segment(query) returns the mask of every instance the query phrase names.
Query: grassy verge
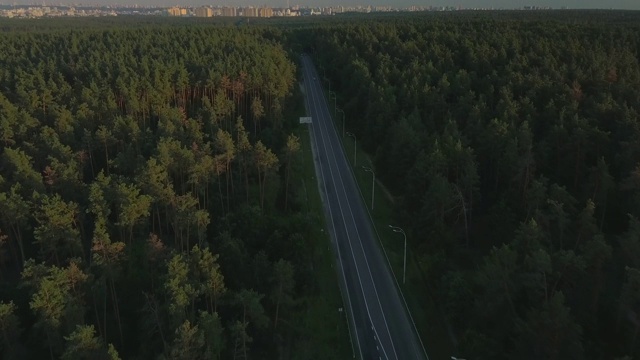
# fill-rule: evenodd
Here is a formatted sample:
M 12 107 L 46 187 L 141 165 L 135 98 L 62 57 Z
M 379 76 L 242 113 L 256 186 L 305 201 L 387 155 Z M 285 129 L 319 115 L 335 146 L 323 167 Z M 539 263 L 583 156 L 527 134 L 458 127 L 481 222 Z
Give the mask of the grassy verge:
M 343 306 L 334 263 L 335 259 L 330 247 L 330 240 L 326 228 L 321 198 L 319 194 L 307 126 L 301 126 L 297 134 L 300 139 L 303 162 L 301 169 L 302 176 L 293 181 L 301 181 L 302 190 L 299 191 L 300 201 L 313 219 L 313 230 L 310 236 L 309 242 L 314 248 L 314 272 L 316 276 L 318 288 L 317 292 L 318 296 L 307 299 L 307 305 L 304 313 L 300 315 L 297 325 L 302 327 L 301 331 L 304 335 L 294 348 L 291 359 L 349 359 L 353 356 L 349 331 L 344 313 L 337 310 Z
M 404 239 L 402 234 L 393 232 L 388 226 L 393 224 L 393 202 L 383 191 L 379 184 L 375 183 L 374 205 L 371 209 L 373 183 L 372 174 L 364 170 L 362 166 L 373 168 L 370 156 L 357 146 L 354 160 L 354 147 L 359 144 L 350 136 L 341 137 L 347 158 L 353 169 L 358 185 L 390 264 L 407 304 L 428 355 L 432 359 L 448 359 L 454 352 L 454 347 L 448 333 L 444 318 L 431 293 L 424 271 L 426 264 L 420 264 L 420 257 L 414 255 L 411 251 L 411 239 L 408 240 L 407 249 L 406 281 L 403 285 L 404 245 Z M 342 115 L 339 111 L 334 117 L 332 105 L 329 110 L 334 118 L 334 122 L 339 135 L 342 133 Z M 325 94 L 329 100 L 329 95 L 325 87 Z

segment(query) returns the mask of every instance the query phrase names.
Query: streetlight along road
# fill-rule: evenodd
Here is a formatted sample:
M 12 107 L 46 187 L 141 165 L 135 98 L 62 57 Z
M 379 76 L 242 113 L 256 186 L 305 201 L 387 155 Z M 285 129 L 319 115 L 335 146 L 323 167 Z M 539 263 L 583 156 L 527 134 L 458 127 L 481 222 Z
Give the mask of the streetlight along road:
M 395 226 L 389 225 L 393 232 L 402 233 L 404 237 L 404 252 L 403 273 L 403 284 L 405 284 L 406 278 L 406 265 L 407 247 L 407 243 L 406 234 L 402 228 Z M 457 359 L 460 360 L 465 360 L 463 359 Z M 452 360 L 454 360 L 453 358 L 452 356 Z
M 342 117 L 342 135 L 344 138 L 345 134 L 345 114 L 343 110 L 341 109 L 337 109 L 337 112 L 341 112 L 343 116 Z
M 366 171 L 371 173 L 372 175 L 372 193 L 371 208 L 373 211 L 374 207 L 374 203 L 375 187 L 375 175 L 374 171 L 371 168 L 363 166 L 361 167 Z
M 335 100 L 334 101 L 334 117 L 337 116 L 337 97 L 335 92 L 331 91 L 329 91 L 330 100 L 331 99 Z
M 357 164 L 356 160 L 357 152 L 357 142 L 356 138 L 354 134 L 350 132 L 346 132 L 346 135 L 354 138 L 354 168 Z

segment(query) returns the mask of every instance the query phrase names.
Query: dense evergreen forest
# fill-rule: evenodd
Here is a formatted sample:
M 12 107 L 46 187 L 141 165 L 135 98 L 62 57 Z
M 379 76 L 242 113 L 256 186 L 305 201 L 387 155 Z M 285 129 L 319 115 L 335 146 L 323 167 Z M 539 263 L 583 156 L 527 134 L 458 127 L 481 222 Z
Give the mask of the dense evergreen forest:
M 413 256 L 417 257 L 441 307 L 460 354 L 471 359 L 608 359 L 627 356 L 640 357 L 640 27 L 637 12 L 523 12 L 407 17 L 392 16 L 376 21 L 320 25 L 299 36 L 307 40 L 346 113 L 347 127 L 373 157 L 376 171 L 394 197 L 397 222 L 407 229 Z
M 470 359 L 603 359 L 640 357 L 640 16 L 635 12 L 466 12 L 441 14 L 362 16 L 348 15 L 317 19 L 258 20 L 251 26 L 230 21 L 148 18 L 5 21 L 0 25 L 0 203 L 0 357 L 4 359 L 250 359 L 293 358 L 302 336 L 293 324 L 305 308 L 305 299 L 323 297 L 317 290 L 310 245 L 312 221 L 302 209 L 297 180 L 300 146 L 294 126 L 302 101 L 296 83 L 298 54 L 306 50 L 322 65 L 346 117 L 346 126 L 372 156 L 376 173 L 394 198 L 396 222 L 407 230 L 411 250 L 446 319 L 447 329 L 459 353 Z
M 304 307 L 304 296 L 315 296 L 306 237 L 310 223 L 293 194 L 295 185 L 288 179 L 298 163 L 299 138 L 292 134 L 294 117 L 288 109 L 300 109 L 301 97 L 295 89 L 296 67 L 282 46 L 258 30 L 231 27 L 163 26 L 97 26 L 70 30 L 51 20 L 34 31 L 15 28 L 0 38 L 0 357 L 4 359 L 144 359 L 279 358 L 299 337 L 285 323 Z

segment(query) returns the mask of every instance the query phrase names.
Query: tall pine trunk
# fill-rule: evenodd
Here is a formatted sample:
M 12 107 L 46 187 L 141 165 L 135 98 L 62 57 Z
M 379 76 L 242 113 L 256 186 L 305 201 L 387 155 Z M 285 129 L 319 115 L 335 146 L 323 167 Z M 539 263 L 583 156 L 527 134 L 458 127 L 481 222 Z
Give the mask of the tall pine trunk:
M 282 294 L 282 290 L 283 285 L 281 281 L 279 288 L 277 300 L 276 304 L 276 308 L 274 320 L 274 331 L 277 327 L 279 312 L 279 308 L 281 300 Z
M 122 328 L 121 323 L 121 319 L 119 309 L 118 299 L 113 279 L 110 275 L 109 279 L 109 283 L 113 304 L 114 312 L 118 326 L 120 338 L 120 344 L 124 344 Z
M 285 212 L 287 211 L 288 207 L 288 189 L 290 174 L 290 158 L 287 163 L 286 173 L 285 180 Z

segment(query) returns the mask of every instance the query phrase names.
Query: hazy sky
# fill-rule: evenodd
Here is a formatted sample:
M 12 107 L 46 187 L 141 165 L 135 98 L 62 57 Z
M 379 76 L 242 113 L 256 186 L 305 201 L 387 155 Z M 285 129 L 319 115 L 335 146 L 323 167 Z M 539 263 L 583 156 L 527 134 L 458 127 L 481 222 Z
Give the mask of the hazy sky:
M 336 5 L 385 5 L 397 7 L 402 7 L 410 5 L 429 6 L 462 6 L 466 8 L 480 7 L 489 8 L 514 8 L 526 6 L 550 6 L 554 8 L 565 6 L 575 9 L 581 8 L 616 9 L 625 9 L 640 10 L 640 0 L 289 0 L 291 5 L 329 6 Z M 0 0 L 4 4 L 10 4 L 14 2 L 18 4 L 40 4 L 44 2 L 48 5 L 63 4 L 128 4 L 151 5 L 180 5 L 184 6 L 203 5 L 228 5 L 232 6 L 257 5 L 265 5 L 273 7 L 281 7 L 286 6 L 288 0 L 43 0 Z

